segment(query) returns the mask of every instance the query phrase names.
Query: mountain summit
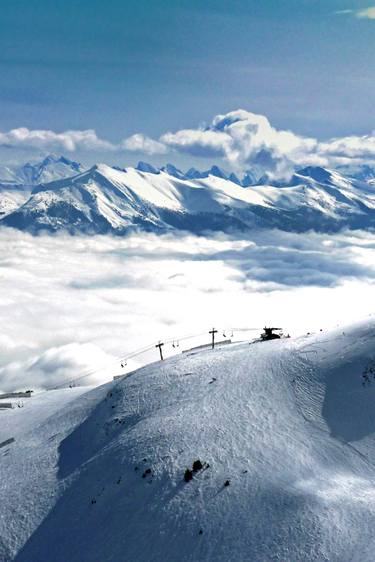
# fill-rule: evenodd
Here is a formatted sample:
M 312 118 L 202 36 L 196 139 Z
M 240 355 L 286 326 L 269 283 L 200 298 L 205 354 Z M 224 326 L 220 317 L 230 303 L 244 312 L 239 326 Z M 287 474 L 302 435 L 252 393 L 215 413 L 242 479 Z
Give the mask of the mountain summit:
M 0 167 L 0 184 L 8 183 L 22 185 L 32 186 L 53 181 L 59 179 L 72 176 L 83 171 L 82 165 L 63 156 L 59 156 L 54 154 L 50 154 L 41 161 L 34 163 L 27 163 L 21 166 L 9 167 Z
M 305 168 L 295 172 L 290 181 L 273 183 L 265 178 L 261 185 L 241 186 L 236 175 L 227 173 L 215 166 L 203 174 L 192 168 L 186 175 L 170 164 L 159 170 L 142 162 L 135 168 L 121 169 L 99 164 L 82 173 L 79 164 L 60 157 L 50 156 L 37 166 L 25 165 L 20 172 L 29 183 L 20 188 L 24 197 L 10 205 L 0 224 L 35 233 L 45 230 L 52 232 L 62 230 L 72 233 L 124 233 L 138 229 L 159 232 L 177 229 L 200 233 L 208 231 L 244 231 L 256 228 L 277 228 L 288 231 L 303 232 L 311 229 L 322 232 L 331 232 L 346 228 L 375 228 L 375 193 L 373 185 L 324 168 Z M 7 195 L 17 193 L 7 183 Z M 0 192 L 0 201 L 6 201 L 5 194 Z M 43 181 L 51 177 L 56 178 L 49 182 Z M 39 181 L 34 186 L 27 185 Z

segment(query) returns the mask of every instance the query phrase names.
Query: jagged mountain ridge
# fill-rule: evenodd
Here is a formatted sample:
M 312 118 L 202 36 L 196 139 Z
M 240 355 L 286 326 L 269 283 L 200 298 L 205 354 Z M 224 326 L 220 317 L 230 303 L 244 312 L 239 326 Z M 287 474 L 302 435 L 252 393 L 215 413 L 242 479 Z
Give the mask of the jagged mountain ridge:
M 210 169 L 203 171 L 199 170 L 194 167 L 189 168 L 185 173 L 171 164 L 167 164 L 160 168 L 156 168 L 142 161 L 138 163 L 136 169 L 157 174 L 161 172 L 165 172 L 172 176 L 182 179 L 201 179 L 209 177 L 210 175 L 231 181 L 243 187 L 247 187 L 251 185 L 256 185 L 263 174 L 256 170 L 246 170 L 241 180 L 234 172 L 229 172 L 216 165 L 212 165 Z
M 305 168 L 296 172 L 288 182 L 254 185 L 245 188 L 217 167 L 213 167 L 210 172 L 199 173 L 194 170 L 185 175 L 170 164 L 158 170 L 145 163 L 140 163 L 137 168 L 114 168 L 104 164 L 96 165 L 86 171 L 50 182 L 34 185 L 29 198 L 6 215 L 0 224 L 35 233 L 45 230 L 52 232 L 61 230 L 71 233 L 113 233 L 122 234 L 135 229 L 158 231 L 181 229 L 193 232 L 216 231 L 241 231 L 265 227 L 300 232 L 312 229 L 323 232 L 330 232 L 345 228 L 373 228 L 375 224 L 375 189 L 372 184 L 345 176 L 336 171 L 316 167 Z
M 82 165 L 63 156 L 59 156 L 54 154 L 50 154 L 41 161 L 34 163 L 27 162 L 26 164 L 19 166 L 0 166 L 0 184 L 4 185 L 8 184 L 13 185 L 33 186 L 72 176 L 84 171 Z
M 61 156 L 50 154 L 44 158 L 41 162 L 33 163 L 27 163 L 21 166 L 0 166 L 0 217 L 8 214 L 16 209 L 28 199 L 34 186 L 50 182 L 55 180 L 73 176 L 83 171 L 83 167 L 78 163 Z

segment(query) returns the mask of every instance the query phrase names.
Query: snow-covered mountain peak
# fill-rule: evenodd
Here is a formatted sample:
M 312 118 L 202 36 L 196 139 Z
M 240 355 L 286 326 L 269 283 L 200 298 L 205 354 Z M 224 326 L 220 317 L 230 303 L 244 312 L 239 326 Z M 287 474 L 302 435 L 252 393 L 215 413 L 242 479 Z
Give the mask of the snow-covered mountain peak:
M 222 170 L 219 166 L 215 165 L 214 165 L 207 171 L 208 175 L 211 175 L 225 179 L 229 178 L 228 177 L 228 174 Z
M 43 167 L 56 164 L 64 164 L 77 171 L 80 171 L 81 167 L 79 163 L 69 159 L 63 155 L 59 155 L 52 153 L 48 155 L 47 155 L 40 164 Z
M 29 162 L 21 166 L 5 167 L 0 168 L 0 183 L 7 183 L 17 185 L 34 186 L 40 184 L 49 182 L 67 177 L 71 177 L 83 171 L 83 167 L 78 163 L 63 156 L 59 156 L 54 154 L 50 154 L 40 161 L 33 163 Z
M 24 167 L 39 178 L 30 198 L 24 205 L 18 207 L 14 195 L 3 191 L 4 215 L 3 224 L 35 232 L 41 229 L 55 230 L 66 229 L 71 232 L 125 232 L 129 229 L 140 228 L 160 231 L 175 228 L 197 232 L 209 230 L 246 230 L 254 228 L 275 227 L 285 230 L 302 231 L 313 229 L 320 231 L 330 231 L 342 228 L 373 228 L 375 224 L 375 193 L 372 185 L 345 176 L 338 171 L 315 167 L 304 168 L 295 173 L 290 182 L 273 182 L 268 178 L 264 178 L 264 182 L 244 188 L 235 174 L 229 174 L 217 166 L 213 166 L 204 173 L 192 168 L 185 174 L 170 164 L 158 170 L 143 162 L 134 168 L 121 169 L 100 163 L 83 172 L 77 163 L 51 155 L 35 169 Z M 51 182 L 40 181 L 47 176 L 54 178 Z M 252 177 L 245 182 L 250 184 Z
M 297 170 L 297 174 L 301 176 L 307 177 L 315 180 L 321 183 L 323 183 L 330 180 L 332 173 L 332 171 L 322 167 L 316 166 L 309 166 L 304 168 Z
M 163 172 L 171 176 L 181 179 L 185 179 L 186 177 L 184 173 L 182 171 L 172 164 L 168 163 L 160 169 Z
M 145 172 L 155 174 L 157 174 L 161 171 L 150 164 L 146 162 L 142 161 L 141 161 L 137 163 L 136 169 L 142 172 Z
M 109 176 L 113 173 L 117 173 L 121 174 L 125 173 L 125 170 L 119 170 L 112 167 L 104 163 L 98 163 L 94 165 L 93 165 L 87 172 L 92 175 L 96 173 L 105 176 Z

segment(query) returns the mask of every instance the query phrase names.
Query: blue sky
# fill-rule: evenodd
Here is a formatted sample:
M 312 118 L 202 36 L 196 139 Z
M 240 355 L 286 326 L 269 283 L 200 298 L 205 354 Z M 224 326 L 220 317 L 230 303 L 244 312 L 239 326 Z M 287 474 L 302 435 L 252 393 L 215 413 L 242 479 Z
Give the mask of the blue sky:
M 166 132 L 198 127 L 204 123 L 210 123 L 213 117 L 240 108 L 266 116 L 276 129 L 291 129 L 298 135 L 323 139 L 341 136 L 370 134 L 375 127 L 372 118 L 375 99 L 375 18 L 357 16 L 370 5 L 356 0 L 241 0 L 164 1 L 103 0 L 2 0 L 0 18 L 0 132 L 22 127 L 54 131 L 94 129 L 99 137 L 115 144 L 138 132 L 156 139 Z M 132 162 L 142 154 L 132 152 L 112 154 L 111 160 Z M 14 151 L 1 149 L 2 159 L 21 151 L 19 147 Z M 97 159 L 105 153 L 100 148 L 85 158 Z M 179 153 L 172 160 L 187 160 L 187 156 Z M 149 160 L 166 160 L 153 154 Z

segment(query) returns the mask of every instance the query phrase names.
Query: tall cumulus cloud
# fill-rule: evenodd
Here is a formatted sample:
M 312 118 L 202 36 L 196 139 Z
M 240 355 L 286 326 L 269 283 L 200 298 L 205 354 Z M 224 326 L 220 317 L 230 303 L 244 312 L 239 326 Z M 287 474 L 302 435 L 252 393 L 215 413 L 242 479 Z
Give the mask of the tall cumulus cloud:
M 69 151 L 73 152 L 77 150 L 111 152 L 134 152 L 150 156 L 178 153 L 209 159 L 221 159 L 225 163 L 238 171 L 242 171 L 257 165 L 272 176 L 281 177 L 289 175 L 295 167 L 314 165 L 332 167 L 348 164 L 375 164 L 375 132 L 360 136 L 352 135 L 324 140 L 299 135 L 289 130 L 278 129 L 271 124 L 267 117 L 240 109 L 225 114 L 215 116 L 209 125 L 194 128 L 165 132 L 157 139 L 153 139 L 142 133 L 137 133 L 116 143 L 100 138 L 94 130 L 56 132 L 48 130 L 30 130 L 26 128 L 20 128 L 5 132 L 0 132 L 0 146 Z

